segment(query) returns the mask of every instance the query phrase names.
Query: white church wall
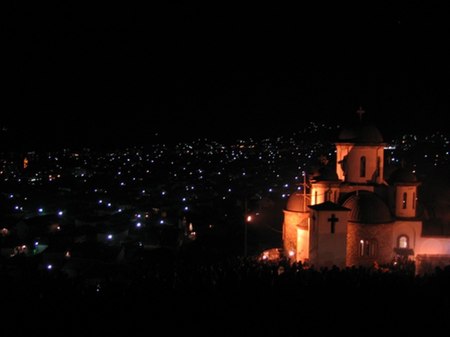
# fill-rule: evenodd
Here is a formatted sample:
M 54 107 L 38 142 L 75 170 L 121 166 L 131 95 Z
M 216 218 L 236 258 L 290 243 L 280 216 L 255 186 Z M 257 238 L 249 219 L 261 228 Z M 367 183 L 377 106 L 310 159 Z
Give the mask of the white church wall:
M 338 160 L 337 169 L 338 177 L 346 182 L 355 183 L 365 183 L 372 182 L 383 183 L 383 176 L 384 146 L 350 146 L 346 144 L 344 145 L 337 145 L 337 156 Z M 362 157 L 365 163 L 366 164 L 362 165 Z
M 450 255 L 450 238 L 432 237 L 418 237 L 416 244 L 415 253 L 417 255 Z
M 399 185 L 396 186 L 395 209 L 396 216 L 401 217 L 416 217 L 416 208 L 417 186 Z
M 417 240 L 420 236 L 422 231 L 422 221 L 408 221 L 398 220 L 393 224 L 393 229 L 392 246 L 399 248 L 399 240 L 401 236 L 406 236 L 408 243 L 408 248 L 415 250 L 416 246 Z
M 450 264 L 450 238 L 434 237 L 418 237 L 415 250 L 416 274 L 422 274 L 433 273 L 436 267 L 444 268 Z
M 345 267 L 346 257 L 347 233 L 348 211 L 315 211 L 313 212 L 317 225 L 317 229 L 315 233 L 313 233 L 315 244 L 317 248 L 317 252 L 311 262 L 318 267 L 330 267 L 334 265 L 341 267 Z M 332 221 L 329 219 L 339 219 L 334 222 L 334 231 L 332 234 Z
M 340 193 L 339 184 L 327 182 L 321 182 L 319 183 L 313 183 L 311 190 L 311 205 L 314 205 L 322 203 L 326 201 L 330 201 L 336 203 L 338 202 Z
M 352 144 L 336 144 L 336 172 L 338 176 L 339 180 L 345 181 L 345 176 L 343 168 L 343 164 L 344 159 L 348 154 L 350 152 L 354 145 Z

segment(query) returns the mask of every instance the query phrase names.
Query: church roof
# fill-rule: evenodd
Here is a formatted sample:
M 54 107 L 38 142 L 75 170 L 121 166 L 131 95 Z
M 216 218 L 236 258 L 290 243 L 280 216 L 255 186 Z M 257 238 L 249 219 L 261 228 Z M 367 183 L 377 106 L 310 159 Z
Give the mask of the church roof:
M 286 206 L 286 210 L 296 212 L 306 212 L 308 211 L 305 206 L 308 202 L 304 202 L 304 194 L 300 192 L 294 192 L 288 199 Z
M 348 211 L 351 209 L 342 206 L 338 204 L 334 203 L 330 201 L 326 201 L 324 202 L 319 204 L 308 206 L 310 208 L 317 211 Z
M 390 184 L 417 184 L 418 182 L 417 177 L 410 171 L 404 168 L 399 168 L 393 172 L 388 179 Z
M 338 138 L 338 142 L 344 142 L 360 144 L 374 144 L 383 143 L 383 138 L 378 128 L 371 124 L 359 124 L 359 125 L 352 127 L 347 128 L 343 128 L 340 132 Z
M 326 165 L 324 166 L 319 168 L 316 175 L 314 175 L 312 179 L 317 182 L 320 181 L 337 181 L 339 180 L 335 167 L 331 167 L 331 165 Z
M 393 218 L 388 207 L 385 203 L 379 196 L 372 192 L 364 191 L 360 191 L 350 196 L 343 204 L 344 207 L 351 209 L 349 220 L 351 222 L 369 224 L 376 224 L 389 223 L 393 221 Z

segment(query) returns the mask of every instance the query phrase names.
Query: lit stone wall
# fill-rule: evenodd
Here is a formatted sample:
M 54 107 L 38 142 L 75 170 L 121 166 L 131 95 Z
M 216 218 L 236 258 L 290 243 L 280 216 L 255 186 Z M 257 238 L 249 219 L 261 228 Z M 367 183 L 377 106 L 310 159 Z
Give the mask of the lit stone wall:
M 297 261 L 307 258 L 306 253 L 307 255 L 308 248 L 306 245 L 303 249 L 299 249 L 298 244 L 301 244 L 303 242 L 307 245 L 309 240 L 308 233 L 303 233 L 309 228 L 305 227 L 304 231 L 299 229 L 299 225 L 301 227 L 307 225 L 308 221 L 307 220 L 309 216 L 309 212 L 295 212 L 284 210 L 283 235 L 283 247 L 286 253 L 291 251 L 294 253 L 293 255 Z M 301 237 L 298 236 L 302 233 Z
M 373 266 L 374 262 L 381 264 L 390 263 L 394 257 L 393 244 L 393 224 L 365 224 L 349 223 L 347 229 L 348 229 L 347 236 L 347 259 L 346 263 L 348 267 L 353 265 L 357 266 L 361 265 L 364 266 Z M 375 240 L 376 244 L 376 249 L 375 247 L 376 254 L 373 256 L 360 256 L 360 240 Z
M 292 251 L 294 252 L 294 256 L 297 255 L 298 229 L 298 225 L 305 223 L 304 219 L 307 219 L 309 215 L 309 212 L 296 212 L 284 210 L 283 235 L 283 247 L 286 252 Z

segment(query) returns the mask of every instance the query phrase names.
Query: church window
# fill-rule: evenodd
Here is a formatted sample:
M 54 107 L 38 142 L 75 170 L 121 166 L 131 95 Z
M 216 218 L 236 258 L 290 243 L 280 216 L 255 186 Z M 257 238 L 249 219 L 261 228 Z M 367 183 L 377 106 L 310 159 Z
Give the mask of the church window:
M 381 160 L 381 159 L 378 155 L 377 159 L 376 170 L 376 177 L 379 177 L 380 176 Z
M 359 247 L 359 255 L 362 257 L 372 257 L 376 256 L 377 252 L 377 244 L 376 240 L 360 240 Z
M 325 201 L 331 201 L 331 194 L 332 192 L 330 188 L 329 191 L 328 189 L 325 195 Z
M 402 198 L 402 208 L 405 209 L 407 208 L 407 194 L 408 193 L 404 192 Z
M 416 194 L 417 193 L 413 192 L 413 196 L 412 201 L 413 202 L 412 207 L 414 210 L 416 207 Z
M 364 156 L 363 155 L 360 159 L 360 177 L 365 177 L 366 175 L 366 157 Z
M 402 235 L 398 237 L 398 248 L 401 248 L 405 249 L 409 248 L 409 241 L 408 236 L 404 235 Z
M 364 250 L 365 240 L 360 240 L 359 247 L 359 254 L 360 256 L 364 256 Z
M 334 202 L 337 203 L 337 192 L 335 189 L 334 194 Z
M 318 202 L 318 194 L 317 189 L 314 194 L 314 200 L 315 200 L 314 204 L 317 204 Z

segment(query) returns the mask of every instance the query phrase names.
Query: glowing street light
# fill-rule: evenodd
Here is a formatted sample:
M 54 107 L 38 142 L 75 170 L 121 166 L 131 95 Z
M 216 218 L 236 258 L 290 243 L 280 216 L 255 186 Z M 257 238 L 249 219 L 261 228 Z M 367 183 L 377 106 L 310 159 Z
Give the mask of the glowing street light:
M 245 218 L 244 225 L 244 257 L 247 257 L 247 253 L 248 249 L 247 246 L 248 246 L 247 242 L 248 232 L 248 227 L 247 223 L 251 222 L 252 220 L 252 216 L 250 215 L 246 215 L 248 211 L 247 202 L 247 198 L 245 198 L 244 205 L 244 214 Z

